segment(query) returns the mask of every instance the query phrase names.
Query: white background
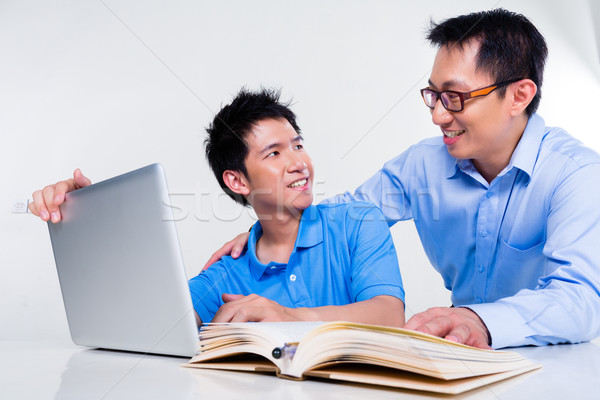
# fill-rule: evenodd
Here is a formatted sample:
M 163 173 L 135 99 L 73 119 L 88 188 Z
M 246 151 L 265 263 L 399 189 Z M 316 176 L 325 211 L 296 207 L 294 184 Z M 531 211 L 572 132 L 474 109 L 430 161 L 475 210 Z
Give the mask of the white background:
M 195 276 L 214 249 L 254 222 L 250 213 L 224 198 L 203 158 L 204 130 L 221 104 L 229 101 L 242 84 L 252 89 L 264 86 L 282 88 L 284 99 L 291 99 L 317 172 L 316 200 L 356 187 L 391 158 L 423 138 L 439 134 L 417 90 L 426 86 L 435 52 L 423 38 L 430 17 L 436 21 L 471 11 L 501 7 L 526 14 L 546 37 L 550 49 L 540 110 L 548 125 L 560 125 L 593 148 L 600 151 L 600 137 L 597 126 L 600 67 L 593 12 L 600 9 L 589 0 L 547 1 L 480 0 L 476 1 L 263 1 L 0 1 L 0 256 L 0 341 L 46 337 L 68 341 L 68 331 L 46 225 L 30 215 L 11 214 L 12 202 L 29 197 L 32 191 L 69 176 L 79 166 L 94 182 L 158 161 L 165 167 L 175 206 L 180 207 L 178 229 L 188 276 Z M 406 288 L 408 315 L 436 305 L 449 306 L 449 295 L 425 256 L 411 221 L 392 227 Z

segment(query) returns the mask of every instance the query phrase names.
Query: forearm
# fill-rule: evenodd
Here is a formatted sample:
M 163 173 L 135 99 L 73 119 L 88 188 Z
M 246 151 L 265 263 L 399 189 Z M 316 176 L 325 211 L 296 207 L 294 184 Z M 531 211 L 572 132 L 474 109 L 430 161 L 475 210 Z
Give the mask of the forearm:
M 345 321 L 369 324 L 402 327 L 405 321 L 404 304 L 400 299 L 392 296 L 382 295 L 366 300 L 341 306 L 326 306 L 310 308 L 300 308 L 290 309 L 290 311 L 295 318 L 299 320 L 314 321 L 334 321 L 338 320 Z
M 497 348 L 512 346 L 557 344 L 566 342 L 575 343 L 590 340 L 600 335 L 600 299 L 595 291 L 584 285 L 570 282 L 554 282 L 551 287 L 535 290 L 524 290 L 516 295 L 499 300 L 493 303 L 473 305 L 467 306 L 477 313 L 486 325 L 490 333 L 492 341 L 492 347 Z

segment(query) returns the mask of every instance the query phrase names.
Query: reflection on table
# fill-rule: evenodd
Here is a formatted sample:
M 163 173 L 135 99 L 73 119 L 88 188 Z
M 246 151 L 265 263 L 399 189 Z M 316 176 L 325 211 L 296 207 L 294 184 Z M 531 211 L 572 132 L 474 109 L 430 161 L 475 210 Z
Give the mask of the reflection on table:
M 265 374 L 190 369 L 181 367 L 188 359 L 83 348 L 67 343 L 60 344 L 41 342 L 0 342 L 0 392 L 5 399 L 130 399 L 134 398 L 155 399 L 205 399 L 216 394 L 220 399 L 241 398 L 245 400 L 278 398 L 283 399 L 333 399 L 346 400 L 354 398 L 401 399 L 415 399 L 448 398 L 448 396 L 363 385 L 314 380 L 292 381 Z M 597 399 L 600 386 L 600 338 L 590 343 L 511 349 L 543 365 L 543 369 L 463 394 L 451 398 L 486 400 L 511 399 Z

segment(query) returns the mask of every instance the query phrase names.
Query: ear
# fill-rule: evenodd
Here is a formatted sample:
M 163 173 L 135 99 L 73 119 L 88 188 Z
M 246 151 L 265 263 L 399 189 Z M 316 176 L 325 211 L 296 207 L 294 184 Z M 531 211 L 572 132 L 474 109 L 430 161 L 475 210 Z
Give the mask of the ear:
M 250 194 L 250 189 L 247 178 L 239 171 L 227 170 L 223 172 L 223 181 L 232 192 L 246 196 Z
M 524 79 L 515 83 L 511 86 L 510 90 L 512 94 L 511 112 L 511 116 L 516 116 L 524 112 L 527 107 L 530 103 L 537 92 L 537 86 L 532 80 L 528 79 Z

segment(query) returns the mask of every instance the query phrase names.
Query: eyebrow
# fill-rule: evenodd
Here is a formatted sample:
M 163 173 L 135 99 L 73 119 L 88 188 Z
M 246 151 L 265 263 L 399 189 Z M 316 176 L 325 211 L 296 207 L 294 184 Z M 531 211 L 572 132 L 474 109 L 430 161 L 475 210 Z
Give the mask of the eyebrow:
M 454 80 L 450 80 L 443 82 L 441 88 L 445 88 L 459 86 L 469 87 L 465 81 L 460 80 L 456 80 L 452 79 Z M 432 87 L 436 89 L 441 89 L 438 87 L 429 79 L 428 82 L 430 87 Z
M 266 146 L 261 150 L 260 150 L 258 154 L 261 155 L 275 148 L 281 147 L 283 143 L 279 142 L 276 142 L 269 144 Z M 299 135 L 290 140 L 290 143 L 295 143 L 302 142 L 303 140 L 302 136 Z

